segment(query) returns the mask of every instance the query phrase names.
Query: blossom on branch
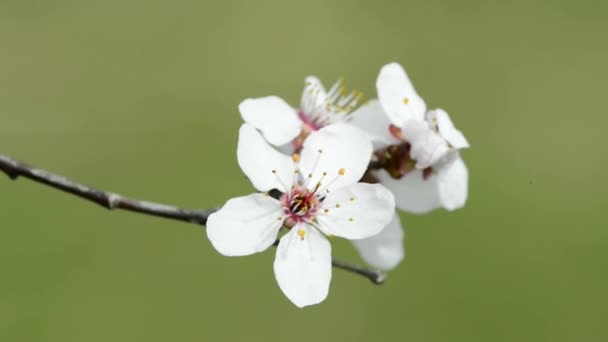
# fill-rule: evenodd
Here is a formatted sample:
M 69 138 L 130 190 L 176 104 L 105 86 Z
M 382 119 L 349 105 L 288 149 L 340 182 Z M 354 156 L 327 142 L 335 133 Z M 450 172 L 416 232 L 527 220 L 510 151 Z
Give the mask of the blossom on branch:
M 459 150 L 470 147 L 462 132 L 455 127 L 447 113 L 441 109 L 427 111 L 425 102 L 417 93 L 403 68 L 398 63 L 391 63 L 382 68 L 377 80 L 378 101 L 373 101 L 367 111 L 360 112 L 353 122 L 358 126 L 365 129 L 374 141 L 377 149 L 374 154 L 376 163 L 382 170 L 370 172 L 367 176 L 380 182 L 393 191 L 397 206 L 404 211 L 415 213 L 425 213 L 438 208 L 453 210 L 463 207 L 466 201 L 468 190 L 468 170 L 460 157 Z
M 372 146 L 366 135 L 356 127 L 344 124 L 333 124 L 311 133 L 303 143 L 301 155 L 295 154 L 291 157 L 282 154 L 268 144 L 259 132 L 251 125 L 245 124 L 240 128 L 237 154 L 240 167 L 258 191 L 280 190 L 281 194 L 277 200 L 266 193 L 259 193 L 231 199 L 220 210 L 209 217 L 207 224 L 207 234 L 213 246 L 222 254 L 228 256 L 242 256 L 264 251 L 274 243 L 282 228 L 287 231 L 280 239 L 274 262 L 274 271 L 279 287 L 292 302 L 299 307 L 317 304 L 326 299 L 331 279 L 331 245 L 325 236 L 335 236 L 353 240 L 367 238 L 378 234 L 393 218 L 395 205 L 393 194 L 381 185 L 357 183 L 366 171 L 372 152 Z
M 265 139 L 271 144 L 275 146 L 289 145 L 293 151 L 299 151 L 304 141 L 309 134 L 331 124 L 348 122 L 354 111 L 361 102 L 363 94 L 357 91 L 347 92 L 343 84 L 343 79 L 336 82 L 328 92 L 317 77 L 310 76 L 305 79 L 305 85 L 298 108 L 293 108 L 289 104 L 279 97 L 275 96 L 247 99 L 240 103 L 239 110 L 244 121 L 261 131 Z

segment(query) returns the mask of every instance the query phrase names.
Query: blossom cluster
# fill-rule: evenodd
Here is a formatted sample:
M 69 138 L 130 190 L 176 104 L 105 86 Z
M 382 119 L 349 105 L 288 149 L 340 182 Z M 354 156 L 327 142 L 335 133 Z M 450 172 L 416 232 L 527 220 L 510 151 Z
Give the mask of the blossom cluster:
M 460 156 L 459 150 L 470 147 L 468 141 L 452 122 L 447 112 L 441 109 L 428 110 L 424 101 L 417 93 L 403 68 L 397 62 L 383 66 L 376 81 L 377 98 L 362 103 L 362 92 L 347 92 L 340 80 L 327 91 L 315 76 L 307 77 L 299 106 L 293 107 L 277 96 L 246 99 L 238 107 L 245 124 L 240 127 L 237 155 L 239 165 L 258 192 L 229 200 L 221 209 L 208 218 L 207 233 L 212 245 L 222 254 L 228 256 L 244 256 L 264 251 L 279 239 L 274 264 L 274 273 L 280 289 L 298 308 L 319 303 L 327 297 L 331 279 L 331 247 L 328 237 L 338 237 L 351 240 L 364 261 L 377 269 L 392 270 L 404 259 L 404 233 L 396 207 L 406 212 L 421 214 L 440 208 L 454 210 L 463 207 L 467 199 L 468 171 Z

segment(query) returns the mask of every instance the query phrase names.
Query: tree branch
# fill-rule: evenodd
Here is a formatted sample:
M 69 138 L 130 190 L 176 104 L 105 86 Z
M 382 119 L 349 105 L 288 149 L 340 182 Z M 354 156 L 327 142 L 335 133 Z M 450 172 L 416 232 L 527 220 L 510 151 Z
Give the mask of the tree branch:
M 7 156 L 0 155 L 0 170 L 13 180 L 23 177 L 33 181 L 70 194 L 103 207 L 110 210 L 118 209 L 143 214 L 206 226 L 207 218 L 218 209 L 200 210 L 183 208 L 129 198 L 115 193 L 103 191 L 78 183 L 67 178 L 41 169 L 35 168 L 25 163 L 13 159 Z M 386 275 L 382 272 L 370 270 L 356 265 L 333 259 L 332 265 L 337 268 L 342 269 L 366 277 L 375 284 L 380 285 L 385 281 Z M 278 239 L 273 245 L 278 246 Z

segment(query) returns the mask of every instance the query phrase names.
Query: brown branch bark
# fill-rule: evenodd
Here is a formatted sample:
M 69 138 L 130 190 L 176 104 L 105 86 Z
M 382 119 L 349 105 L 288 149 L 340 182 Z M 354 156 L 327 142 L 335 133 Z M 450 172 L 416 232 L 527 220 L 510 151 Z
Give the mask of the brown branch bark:
M 0 155 L 0 170 L 13 180 L 17 180 L 20 177 L 29 179 L 33 181 L 70 194 L 82 199 L 96 204 L 110 210 L 121 210 L 170 219 L 206 226 L 207 218 L 218 209 L 203 210 L 183 208 L 125 197 L 119 194 L 100 190 L 71 180 L 63 176 L 55 174 L 45 170 L 33 167 L 25 163 L 13 159 L 7 156 Z M 375 284 L 382 284 L 387 276 L 382 272 L 371 270 L 339 260 L 333 260 L 332 265 L 337 268 L 357 274 L 367 278 Z M 277 239 L 275 246 L 279 244 Z

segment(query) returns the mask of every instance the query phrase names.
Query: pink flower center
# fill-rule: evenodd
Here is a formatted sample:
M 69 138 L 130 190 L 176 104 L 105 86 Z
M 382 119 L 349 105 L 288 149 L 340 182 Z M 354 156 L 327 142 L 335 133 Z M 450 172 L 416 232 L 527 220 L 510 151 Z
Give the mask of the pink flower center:
M 295 152 L 300 152 L 303 146 L 303 144 L 307 137 L 313 132 L 322 128 L 326 125 L 315 120 L 310 118 L 307 114 L 300 110 L 297 114 L 302 122 L 302 129 L 300 135 L 293 140 L 292 143 Z
M 303 123 L 304 129 L 310 132 L 312 131 L 316 131 L 324 127 L 326 124 L 322 122 L 317 118 L 312 117 L 308 114 L 301 110 L 297 112 L 300 119 Z
M 281 198 L 285 214 L 287 215 L 286 226 L 292 226 L 298 223 L 311 221 L 316 215 L 319 204 L 319 200 L 315 193 L 301 187 L 297 187 L 290 192 L 283 195 Z

